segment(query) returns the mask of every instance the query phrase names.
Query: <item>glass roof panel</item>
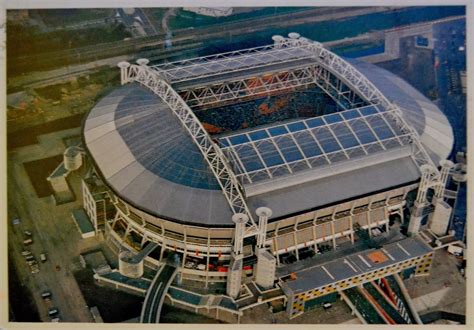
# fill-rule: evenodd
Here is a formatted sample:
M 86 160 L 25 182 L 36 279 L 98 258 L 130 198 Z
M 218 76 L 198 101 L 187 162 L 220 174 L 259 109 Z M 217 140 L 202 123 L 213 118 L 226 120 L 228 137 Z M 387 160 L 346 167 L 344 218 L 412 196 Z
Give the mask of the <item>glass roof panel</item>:
M 230 149 L 234 149 L 246 171 L 251 173 L 253 182 L 276 176 L 289 174 L 289 168 L 294 173 L 310 167 L 317 167 L 327 165 L 327 158 L 333 163 L 370 154 L 392 148 L 401 146 L 396 137 L 405 134 L 387 112 L 379 112 L 375 106 L 366 106 L 361 108 L 347 110 L 315 118 L 302 119 L 289 123 L 220 138 L 221 145 L 226 152 Z M 231 157 L 231 161 L 236 161 Z
M 228 138 L 232 145 L 237 145 L 245 143 L 250 141 L 249 140 L 248 138 L 245 134 L 241 134 L 239 135 L 235 135 Z
M 252 140 L 253 141 L 257 141 L 262 139 L 267 138 L 269 137 L 268 133 L 264 130 L 260 130 L 258 131 L 250 132 L 249 135 Z
M 284 157 L 287 162 L 291 162 L 305 158 L 303 156 L 294 142 L 290 137 L 284 136 L 286 137 L 279 138 L 275 140 L 275 141 Z
M 279 135 L 286 134 L 288 133 L 287 129 L 283 126 L 275 126 L 277 127 L 272 127 L 268 129 L 269 133 L 273 136 L 277 136 Z
M 263 141 L 259 143 L 258 148 L 260 154 L 262 158 L 265 162 L 268 167 L 279 165 L 285 163 L 283 159 L 281 157 L 278 151 L 271 141 Z

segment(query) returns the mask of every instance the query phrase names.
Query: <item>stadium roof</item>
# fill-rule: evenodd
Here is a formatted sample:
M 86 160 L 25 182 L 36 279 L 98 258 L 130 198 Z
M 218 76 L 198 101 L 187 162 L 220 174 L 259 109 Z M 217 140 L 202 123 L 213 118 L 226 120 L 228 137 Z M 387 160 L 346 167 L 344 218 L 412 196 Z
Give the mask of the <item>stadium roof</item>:
M 397 124 L 384 109 L 377 106 L 370 105 L 364 107 L 353 109 L 309 119 L 300 120 L 222 137 L 219 141 L 223 150 L 235 166 L 234 171 L 243 182 L 254 183 L 311 169 L 326 168 L 339 162 L 356 159 L 365 156 L 408 145 L 411 141 L 409 132 L 402 131 Z
M 402 79 L 391 72 L 362 61 L 354 59 L 348 59 L 357 69 L 376 85 L 379 90 L 392 102 L 396 104 L 401 108 L 403 115 L 409 124 L 418 132 L 421 141 L 435 164 L 438 165 L 440 160 L 447 159 L 453 147 L 454 139 L 452 128 L 447 118 L 434 103 Z
M 302 119 L 234 133 L 219 138 L 219 144 L 232 165 L 234 171 L 243 184 L 252 213 L 258 206 L 267 206 L 273 210 L 272 220 L 341 201 L 411 183 L 419 178 L 419 170 L 410 153 L 410 137 L 389 110 L 374 104 L 314 118 Z M 84 138 L 86 146 L 104 180 L 118 196 L 140 209 L 157 216 L 186 223 L 210 226 L 234 226 L 231 220 L 232 212 L 213 173 L 189 133 L 164 101 L 148 89 L 135 85 L 125 85 L 103 99 L 91 110 L 84 124 Z M 436 106 L 402 80 L 387 71 L 366 63 L 352 61 L 353 65 L 375 84 L 389 100 L 400 105 L 403 117 L 420 134 L 422 143 L 435 163 L 447 157 L 453 144 L 453 135 L 447 119 Z M 255 73 L 264 74 L 274 65 L 282 65 L 280 58 L 272 55 L 253 54 L 256 60 L 244 52 L 231 61 L 224 55 L 154 67 L 177 84 L 208 75 L 221 79 L 222 75 Z M 270 52 L 280 52 L 297 61 L 306 60 L 306 54 L 275 49 Z
M 116 90 L 100 101 L 91 111 L 84 125 L 84 134 L 85 144 L 103 178 L 118 196 L 140 209 L 162 217 L 193 223 L 212 224 L 230 223 L 232 214 L 228 206 L 217 182 L 191 138 L 158 96 L 138 85 L 128 85 Z

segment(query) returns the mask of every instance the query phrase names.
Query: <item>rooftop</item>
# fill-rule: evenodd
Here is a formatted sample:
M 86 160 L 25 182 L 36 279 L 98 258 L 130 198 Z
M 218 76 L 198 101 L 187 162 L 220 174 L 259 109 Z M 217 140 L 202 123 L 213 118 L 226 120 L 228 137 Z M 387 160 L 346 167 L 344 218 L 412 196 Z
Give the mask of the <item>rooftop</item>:
M 382 248 L 377 250 L 367 250 L 321 264 L 317 264 L 317 258 L 314 265 L 296 273 L 297 280 L 287 281 L 283 283 L 284 288 L 287 288 L 294 294 L 321 287 L 325 285 L 349 278 L 410 259 L 422 256 L 432 251 L 424 242 L 417 238 L 408 238 L 386 245 Z M 374 253 L 382 258 L 373 258 Z
M 387 111 L 377 106 L 370 105 L 337 113 L 281 124 L 266 128 L 253 130 L 249 132 L 233 134 L 219 139 L 223 151 L 231 161 L 236 175 L 246 184 L 251 184 L 261 181 L 271 179 L 306 170 L 325 167 L 330 176 L 333 172 L 329 165 L 378 153 L 408 145 L 411 141 L 409 132 L 404 132 L 397 124 Z
M 270 124 L 214 137 L 243 187 L 245 198 L 251 213 L 259 206 L 269 206 L 274 212 L 271 220 L 415 182 L 420 175 L 411 147 L 412 136 L 407 127 L 392 110 L 374 101 L 369 105 L 363 104 L 318 116 L 319 110 L 309 114 L 299 113 L 297 117 L 274 122 Z M 84 143 L 102 179 L 122 199 L 141 210 L 163 218 L 189 224 L 232 227 L 232 212 L 218 182 L 191 135 L 166 103 L 151 91 L 136 84 L 130 84 L 119 88 L 99 102 L 90 112 L 84 124 Z M 299 68 L 318 64 L 318 59 L 308 51 L 309 44 L 303 42 L 301 47 L 281 47 L 273 45 L 160 65 L 152 67 L 178 91 L 188 88 L 252 76 L 263 78 L 295 66 Z M 419 134 L 421 142 L 435 163 L 449 155 L 453 141 L 451 128 L 446 118 L 436 106 L 400 78 L 373 65 L 351 60 L 352 65 L 359 70 L 391 101 L 400 105 L 401 115 Z M 253 90 L 257 98 L 269 96 L 257 86 Z M 218 98 L 220 102 L 236 94 L 223 92 Z M 308 81 L 299 87 L 308 87 Z

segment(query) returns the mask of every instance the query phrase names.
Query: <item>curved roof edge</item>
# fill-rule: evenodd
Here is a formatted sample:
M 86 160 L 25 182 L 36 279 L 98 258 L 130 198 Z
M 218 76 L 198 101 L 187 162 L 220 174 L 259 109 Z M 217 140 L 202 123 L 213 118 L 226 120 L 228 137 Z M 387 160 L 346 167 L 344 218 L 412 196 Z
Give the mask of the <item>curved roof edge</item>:
M 416 130 L 420 137 L 420 141 L 427 150 L 428 154 L 437 166 L 441 160 L 448 158 L 452 151 L 454 144 L 454 136 L 452 127 L 444 113 L 434 103 L 403 79 L 387 70 L 375 65 L 355 59 L 346 59 L 371 81 L 389 100 L 399 106 L 407 122 Z

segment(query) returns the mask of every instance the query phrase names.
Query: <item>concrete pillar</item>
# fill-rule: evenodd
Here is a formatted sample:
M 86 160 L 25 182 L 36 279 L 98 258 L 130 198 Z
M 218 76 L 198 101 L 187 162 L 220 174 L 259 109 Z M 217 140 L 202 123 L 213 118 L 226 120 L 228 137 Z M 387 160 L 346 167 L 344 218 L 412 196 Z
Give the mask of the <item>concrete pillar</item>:
M 265 245 L 266 236 L 268 219 L 272 214 L 272 210 L 266 207 L 260 207 L 256 209 L 256 213 L 259 218 L 258 230 L 257 245 L 258 248 L 263 248 Z
M 247 215 L 240 213 L 232 215 L 232 219 L 235 224 L 234 243 L 232 257 L 230 265 L 228 272 L 227 281 L 226 291 L 229 296 L 235 299 L 239 296 L 241 287 L 242 276 L 243 260 L 243 243 L 245 228 L 245 226 L 249 219 Z
M 256 283 L 265 289 L 269 289 L 273 287 L 275 278 L 276 264 L 276 260 L 274 256 L 268 251 L 264 248 L 259 248 L 257 251 L 257 255 L 256 278 Z
M 134 257 L 135 254 L 129 251 L 122 251 L 119 255 L 119 272 L 123 275 L 132 278 L 139 278 L 143 275 L 144 267 L 143 260 L 135 260 Z
M 292 32 L 288 34 L 290 44 L 293 45 L 297 45 L 299 41 L 297 40 L 300 38 L 300 34 L 295 32 Z
M 422 165 L 421 168 L 422 175 L 420 181 L 416 200 L 410 216 L 410 221 L 408 229 L 408 234 L 414 235 L 418 233 L 420 229 L 422 218 L 423 220 L 423 211 L 427 204 L 426 194 L 432 182 L 431 178 L 434 171 L 431 165 Z
M 245 224 L 248 222 L 249 218 L 248 216 L 242 213 L 239 213 L 232 216 L 232 220 L 235 224 L 234 241 L 233 251 L 235 255 L 240 255 L 243 251 L 243 242 L 245 230 Z
M 431 182 L 431 175 L 433 174 L 434 170 L 431 165 L 427 165 L 426 164 L 421 166 L 421 171 L 422 175 L 421 177 L 417 195 L 416 202 L 414 203 L 423 204 L 426 202 L 426 194 Z
M 283 43 L 285 40 L 285 38 L 279 35 L 275 35 L 271 37 L 274 42 L 274 47 L 277 48 L 281 48 Z
M 369 204 L 366 214 L 367 224 L 367 228 L 369 236 L 370 237 L 372 237 L 371 226 L 371 214 L 372 200 Z
M 136 63 L 141 66 L 145 66 L 149 64 L 147 63 L 151 62 L 147 59 L 145 58 L 141 58 L 137 60 L 136 59 Z
M 121 84 L 123 85 L 127 83 L 128 81 L 128 68 L 130 67 L 130 63 L 123 61 L 117 64 L 121 71 Z
M 419 231 L 421 226 L 421 222 L 423 218 L 423 211 L 426 206 L 429 206 L 425 203 L 420 204 L 416 201 L 411 212 L 410 220 L 408 228 L 408 233 L 411 235 L 416 235 Z
M 440 200 L 442 200 L 444 196 L 444 192 L 447 181 L 451 170 L 454 166 L 454 163 L 448 160 L 441 160 L 440 163 L 441 167 L 439 184 L 436 186 L 434 198 L 437 200 L 432 202 L 436 205 L 436 201 Z
M 235 299 L 237 299 L 240 293 L 242 277 L 243 259 L 243 254 L 237 255 L 233 254 L 232 258 L 228 272 L 226 289 L 227 295 Z
M 451 215 L 452 210 L 451 206 L 442 200 L 438 200 L 435 205 L 435 209 L 432 215 L 429 223 L 429 227 L 436 235 L 440 236 L 444 236 L 448 230 L 449 222 Z
M 336 243 L 335 232 L 335 228 L 334 223 L 335 219 L 333 216 L 333 220 L 330 222 L 330 226 L 332 237 L 332 239 L 333 249 L 336 250 Z

